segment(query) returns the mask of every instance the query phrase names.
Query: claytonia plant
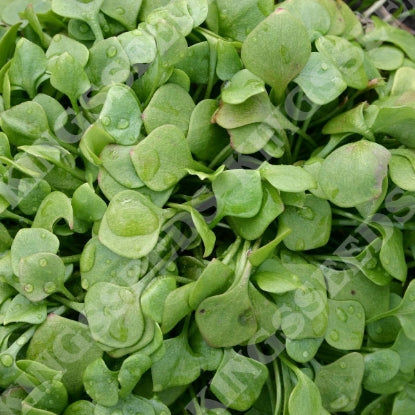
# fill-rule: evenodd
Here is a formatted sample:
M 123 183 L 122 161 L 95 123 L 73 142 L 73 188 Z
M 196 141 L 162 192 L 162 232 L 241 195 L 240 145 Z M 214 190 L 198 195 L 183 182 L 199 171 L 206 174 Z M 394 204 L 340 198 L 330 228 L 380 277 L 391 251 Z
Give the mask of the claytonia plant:
M 182 414 L 205 415 L 321 415 L 325 414 L 404 415 L 415 413 L 415 286 L 412 271 L 415 266 L 415 36 L 375 16 L 363 18 L 341 0 L 123 0 L 0 0 L 0 414 L 5 415 L 157 415 Z

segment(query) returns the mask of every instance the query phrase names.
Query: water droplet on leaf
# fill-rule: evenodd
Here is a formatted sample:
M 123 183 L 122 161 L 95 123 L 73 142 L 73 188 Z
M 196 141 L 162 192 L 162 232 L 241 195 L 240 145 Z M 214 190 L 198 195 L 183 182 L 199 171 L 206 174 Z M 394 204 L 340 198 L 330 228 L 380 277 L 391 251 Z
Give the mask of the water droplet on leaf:
M 346 313 L 343 309 L 339 308 L 336 309 L 336 314 L 338 319 L 344 322 L 347 321 L 348 317 Z
M 121 118 L 123 119 L 120 119 L 117 125 L 117 128 L 120 129 L 124 129 L 128 128 L 130 123 L 129 122 L 127 119 Z
M 4 354 L 6 355 L 1 356 L 0 360 L 3 365 L 3 366 L 7 367 L 11 367 L 13 364 L 14 360 L 12 356 L 8 354 Z
M 338 341 L 339 339 L 339 334 L 337 330 L 332 330 L 329 335 L 332 340 L 334 341 Z
M 52 282 L 47 282 L 44 286 L 43 288 L 44 292 L 50 294 L 56 291 L 56 284 Z
M 106 54 L 108 58 L 112 58 L 116 56 L 117 54 L 117 50 L 115 46 L 111 46 L 107 49 Z
M 101 123 L 105 126 L 109 126 L 111 124 L 111 120 L 108 116 L 104 116 L 101 120 Z
M 29 293 L 33 292 L 34 288 L 32 284 L 26 284 L 24 287 L 24 291 L 28 293 Z
M 39 266 L 44 267 L 46 267 L 48 264 L 47 260 L 45 258 L 41 258 L 39 261 Z

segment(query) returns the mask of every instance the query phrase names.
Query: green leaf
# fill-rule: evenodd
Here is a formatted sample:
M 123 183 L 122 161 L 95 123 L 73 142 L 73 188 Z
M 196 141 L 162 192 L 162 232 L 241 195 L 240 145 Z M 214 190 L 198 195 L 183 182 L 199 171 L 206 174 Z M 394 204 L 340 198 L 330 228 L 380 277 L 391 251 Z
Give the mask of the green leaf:
M 31 99 L 36 95 L 37 88 L 42 81 L 45 73 L 47 60 L 44 51 L 37 45 L 24 38 L 20 38 L 16 45 L 16 49 L 9 71 L 10 80 L 11 84 L 26 91 Z
M 134 146 L 130 146 L 109 144 L 105 146 L 100 155 L 101 162 L 104 168 L 112 177 L 116 181 L 127 188 L 138 189 L 136 188 L 141 188 L 145 185 L 138 176 L 136 172 L 130 156 L 131 151 L 134 149 Z
M 59 246 L 59 239 L 52 233 L 44 229 L 35 229 L 24 228 L 19 230 L 14 239 L 11 248 L 11 263 L 14 275 L 19 275 L 19 265 L 22 258 L 38 253 L 44 253 L 48 252 L 53 254 L 57 253 Z
M 81 20 L 88 24 L 93 32 L 97 41 L 103 39 L 103 35 L 98 20 L 98 14 L 104 0 L 91 0 L 86 2 L 81 0 L 52 0 L 52 8 L 53 12 L 61 16 Z
M 371 318 L 368 322 L 380 320 L 379 319 L 391 316 L 396 316 L 399 320 L 401 324 L 403 330 L 405 334 L 409 339 L 414 340 L 415 338 L 414 332 L 413 330 L 415 322 L 414 318 L 415 308 L 415 284 L 412 280 L 408 286 L 405 292 L 404 296 L 399 305 L 395 307 L 388 311 L 379 314 Z
M 276 304 L 280 307 L 282 318 L 282 330 L 286 336 L 292 339 L 315 338 L 320 338 L 324 336 L 327 330 L 328 316 L 327 294 L 323 275 L 317 267 L 309 264 L 291 264 L 285 263 L 284 265 L 302 284 L 301 288 L 274 297 Z
M 301 372 L 298 368 L 295 372 L 298 382 L 290 394 L 288 404 L 288 409 L 291 414 L 307 413 L 311 415 L 321 415 L 323 407 L 320 393 L 315 383 L 306 375 Z
M 180 181 L 187 173 L 186 168 L 191 168 L 194 163 L 186 140 L 182 132 L 177 126 L 168 124 L 160 126 L 151 132 L 144 140 L 137 144 L 131 154 L 132 161 L 139 177 L 149 188 L 155 191 L 163 191 L 169 189 Z
M 377 393 L 377 389 L 379 385 L 387 383 L 398 373 L 401 362 L 400 361 L 400 357 L 398 353 L 390 349 L 383 349 L 370 353 L 365 356 L 365 368 L 363 382 L 364 389 Z
M 63 193 L 58 191 L 56 191 L 47 195 L 43 200 L 37 212 L 32 226 L 35 228 L 44 228 L 51 232 L 53 232 L 55 225 L 60 219 L 64 219 L 68 223 L 69 229 L 73 229 L 73 211 L 70 199 Z
M 88 183 L 84 183 L 84 184 L 77 188 L 73 194 L 72 201 L 71 201 L 73 209 L 74 215 L 79 218 L 83 220 L 91 222 L 99 220 L 103 217 L 107 207 L 106 203 L 97 195 Z
M 200 367 L 199 360 L 190 348 L 187 339 L 186 332 L 182 332 L 178 337 L 168 339 L 164 341 L 166 350 L 164 356 L 159 360 L 152 364 L 151 371 L 153 382 L 153 390 L 157 392 L 176 386 L 187 385 L 197 379 L 200 374 Z
M 98 358 L 98 359 L 90 363 L 86 368 L 83 374 L 83 383 L 88 394 L 96 403 L 106 406 L 112 406 L 117 404 L 118 400 L 118 388 L 117 373 L 109 370 L 102 358 Z
M 99 228 L 99 239 L 102 244 L 115 253 L 126 258 L 135 259 L 141 258 L 151 252 L 157 242 L 163 219 L 162 210 L 155 205 L 147 198 L 136 191 L 127 190 L 117 194 L 111 201 L 105 213 Z
M 176 280 L 174 276 L 159 276 L 150 282 L 144 291 L 140 300 L 143 312 L 143 313 L 159 323 L 163 322 L 163 312 L 166 300 L 169 294 L 177 288 Z
M 19 294 L 14 297 L 9 305 L 5 315 L 3 324 L 8 324 L 14 322 L 24 322 L 32 324 L 40 324 L 46 319 L 47 315 L 47 311 L 46 304 L 42 303 L 36 304 L 33 303 L 24 296 Z
M 291 272 L 276 258 L 271 258 L 264 261 L 256 270 L 252 278 L 263 291 L 279 294 L 298 289 L 302 287 L 302 284 L 297 275 L 296 275 Z
M 232 43 L 225 41 L 219 38 L 216 44 L 217 59 L 216 70 L 217 77 L 223 81 L 230 80 L 238 71 L 242 70 L 242 63 L 238 53 L 236 49 Z
M 303 206 L 299 207 L 287 206 L 279 218 L 279 223 L 281 227 L 291 229 L 292 232 L 284 239 L 284 245 L 289 249 L 295 251 L 300 251 L 318 248 L 326 245 L 330 237 L 331 229 L 331 211 L 329 203 L 312 195 L 307 194 Z
M 84 289 L 88 289 L 94 284 L 98 282 L 111 282 L 121 286 L 133 286 L 145 272 L 147 268 L 147 260 L 129 259 L 116 254 L 100 243 L 97 237 L 92 237 L 85 245 L 83 249 L 80 261 L 81 284 Z
M 151 35 L 141 28 L 137 28 L 128 32 L 122 33 L 117 37 L 121 45 L 128 57 L 130 62 L 130 65 L 150 63 L 154 61 L 156 57 L 157 49 L 155 39 Z
M 260 176 L 259 172 L 254 170 L 248 170 L 237 169 L 233 170 L 228 170 L 221 173 L 216 177 L 212 185 L 213 190 L 217 203 L 216 222 L 225 216 L 230 216 L 242 218 L 249 218 L 254 216 L 260 211 L 262 200 L 262 190 Z
M 210 386 L 212 391 L 215 395 L 226 407 L 240 411 L 245 411 L 249 409 L 258 398 L 262 388 L 268 376 L 268 371 L 265 365 L 253 359 L 249 358 L 237 353 L 232 349 L 225 349 L 223 358 L 221 363 L 213 378 Z
M 368 51 L 367 53 L 369 57 L 377 69 L 390 71 L 396 70 L 402 66 L 404 58 L 403 52 L 397 48 L 389 46 L 380 46 L 375 48 Z
M 227 218 L 228 222 L 238 235 L 247 240 L 254 240 L 260 238 L 261 236 L 272 222 L 283 212 L 284 206 L 278 191 L 269 184 L 267 183 L 263 183 L 263 192 L 261 208 L 256 215 L 250 218 L 240 218 L 231 216 Z
M 221 95 L 222 101 L 228 104 L 240 104 L 242 103 L 252 96 L 265 92 L 265 86 L 263 81 L 258 77 L 246 69 L 243 69 L 235 74 L 229 82 L 225 84 L 222 90 Z
M 127 85 L 114 85 L 108 89 L 103 107 L 99 116 L 99 122 L 103 129 L 114 139 L 115 143 L 127 146 L 136 144 L 139 138 L 142 124 L 141 115 L 141 111 L 139 103 L 133 91 Z
M 36 331 L 27 349 L 26 358 L 38 362 L 42 363 L 51 368 L 64 372 L 62 380 L 66 388 L 70 394 L 80 393 L 82 389 L 82 376 L 85 369 L 89 363 L 102 356 L 102 352 L 98 347 L 91 337 L 88 327 L 80 322 L 71 320 L 66 318 L 51 314 L 47 319 Z
M 92 337 L 96 341 L 113 348 L 127 347 L 131 346 L 139 341 L 144 331 L 144 320 L 140 306 L 136 294 L 138 289 L 142 289 L 142 284 L 136 288 L 121 287 L 111 283 L 102 282 L 98 282 L 88 289 L 85 299 L 85 311 Z
M 259 24 L 264 18 L 272 12 L 273 8 L 273 2 L 269 0 L 252 1 L 250 0 L 239 1 L 233 0 L 217 0 L 216 3 L 218 11 L 218 16 L 219 34 L 224 37 L 234 39 L 243 42 L 247 34 Z
M 323 406 L 330 412 L 344 411 L 345 412 L 355 410 L 360 397 L 362 389 L 362 383 L 364 371 L 364 360 L 361 354 L 354 352 L 346 355 L 325 366 L 321 366 L 317 371 L 315 379 L 315 383 L 319 389 L 321 395 Z
M 314 103 L 320 105 L 325 105 L 337 98 L 347 87 L 342 75 L 333 63 L 324 55 L 318 52 L 312 52 L 310 57 L 306 65 L 294 80 L 302 89 L 308 98 Z
M 102 4 L 101 9 L 105 14 L 111 17 L 125 26 L 128 30 L 134 30 L 137 24 L 138 13 L 141 6 L 142 1 L 131 0 L 123 1 L 121 6 L 119 2 L 112 0 L 105 0 Z
M 365 325 L 365 316 L 363 306 L 358 302 L 353 300 L 345 301 L 330 300 L 329 298 L 328 303 L 329 310 L 327 331 L 325 339 L 329 345 L 341 350 L 350 350 L 359 349 L 362 344 Z
M 316 183 L 312 176 L 306 170 L 299 166 L 285 165 L 272 165 L 266 162 L 260 167 L 261 177 L 268 181 L 273 186 L 280 191 L 291 192 L 299 192 L 311 189 L 316 187 Z
M 316 49 L 328 59 L 332 61 L 341 73 L 347 85 L 353 88 L 362 90 L 367 88 L 369 81 L 363 65 L 364 55 L 363 50 L 359 47 L 354 45 L 345 39 L 331 35 L 319 37 L 316 41 Z
M 189 123 L 187 138 L 190 150 L 198 160 L 207 161 L 213 160 L 218 153 L 229 143 L 229 138 L 227 132 L 215 124 L 211 122 L 212 117 L 218 107 L 217 101 L 212 99 L 203 100 L 198 103 L 192 112 Z
M 45 252 L 40 252 L 23 257 L 19 263 L 19 279 L 24 295 L 30 300 L 34 302 L 40 301 L 52 294 L 56 292 L 63 292 L 68 298 L 73 298 L 72 296 L 64 286 L 65 276 L 65 267 L 62 259 L 53 253 Z
M 309 35 L 310 41 L 313 41 L 322 35 L 324 35 L 329 31 L 331 24 L 330 14 L 324 6 L 315 1 L 311 0 L 305 2 L 301 0 L 295 0 L 291 1 L 284 1 L 277 6 L 289 11 L 290 13 L 301 21 L 307 29 Z
M 62 54 L 67 53 L 73 57 L 77 63 L 84 67 L 85 67 L 88 61 L 89 55 L 89 50 L 84 44 L 62 34 L 58 34 L 53 37 L 49 46 L 46 52 L 46 56 L 49 62 L 49 64 L 62 55 Z
M 229 287 L 233 276 L 233 270 L 222 262 L 214 258 L 205 268 L 197 280 L 189 296 L 189 304 L 192 309 L 196 309 L 203 300 L 213 295 L 219 294 Z
M 272 108 L 269 97 L 266 93 L 260 93 L 249 98 L 242 103 L 236 105 L 223 103 L 216 112 L 213 117 L 212 120 L 223 128 L 230 129 L 247 125 L 253 123 L 257 123 L 270 120 L 272 112 Z
M 66 52 L 58 57 L 49 64 L 48 68 L 51 74 L 50 82 L 54 88 L 68 96 L 72 104 L 76 108 L 77 106 L 77 100 L 83 93 L 87 92 L 91 85 L 87 76 L 82 66 L 73 56 Z
M 128 57 L 121 45 L 120 41 L 116 37 L 112 37 L 103 40 L 97 41 L 90 50 L 90 57 L 86 68 L 86 72 L 91 83 L 94 87 L 98 89 L 105 86 L 117 83 L 124 83 L 127 79 L 130 73 L 130 62 Z
M 379 196 L 382 192 L 382 186 L 383 180 L 387 174 L 387 166 L 391 156 L 389 151 L 384 147 L 378 144 L 364 140 L 360 140 L 356 142 L 344 145 L 333 151 L 324 161 L 321 167 L 319 175 L 319 183 L 322 189 L 332 203 L 341 207 L 352 207 L 369 201 Z
M 194 225 L 198 233 L 202 239 L 204 246 L 205 246 L 204 257 L 210 256 L 212 253 L 215 245 L 216 239 L 214 232 L 210 230 L 202 215 L 195 209 L 187 205 L 173 204 L 168 205 L 177 209 L 186 211 L 190 213 Z
M 167 124 L 171 124 L 176 126 L 185 133 L 186 133 L 189 127 L 190 118 L 195 106 L 194 102 L 188 93 L 182 88 L 175 84 L 166 84 L 159 88 L 154 95 L 143 113 L 143 120 L 145 128 L 148 134 L 157 128 Z
M 311 47 L 307 31 L 303 24 L 284 9 L 278 9 L 255 27 L 243 43 L 241 52 L 242 60 L 246 68 L 262 79 L 275 90 L 278 96 L 282 97 L 285 89 L 290 81 L 294 79 L 306 64 L 311 52 Z

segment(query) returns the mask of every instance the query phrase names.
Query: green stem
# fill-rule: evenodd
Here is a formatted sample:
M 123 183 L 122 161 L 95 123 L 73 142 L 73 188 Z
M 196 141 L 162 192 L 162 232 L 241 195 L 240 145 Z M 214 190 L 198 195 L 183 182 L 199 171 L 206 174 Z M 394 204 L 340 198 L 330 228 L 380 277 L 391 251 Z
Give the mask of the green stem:
M 80 313 L 84 313 L 84 303 L 80 303 L 73 301 L 67 299 L 57 294 L 53 294 L 50 298 L 57 302 L 62 304 L 69 308 L 74 310 Z
M 275 393 L 276 397 L 274 413 L 273 415 L 279 415 L 281 410 L 282 402 L 282 392 L 281 381 L 281 377 L 277 361 L 277 359 L 274 359 L 272 363 L 274 372 L 275 382 Z
M 217 166 L 219 165 L 231 155 L 233 151 L 232 147 L 229 145 L 227 145 L 221 150 L 211 162 L 208 166 L 209 168 L 213 169 Z
M 5 219 L 9 219 L 16 220 L 20 222 L 22 222 L 30 226 L 32 226 L 33 222 L 30 220 L 24 217 L 11 212 L 7 210 L 0 214 L 0 218 Z
M 235 241 L 235 242 L 232 243 L 225 252 L 224 255 L 225 255 L 222 261 L 224 264 L 229 265 L 229 264 L 232 260 L 238 251 L 242 241 L 243 240 L 239 237 L 237 237 Z
M 217 55 L 217 41 L 207 37 L 209 48 L 210 53 L 209 56 L 209 73 L 208 82 L 205 93 L 204 97 L 207 99 L 211 97 L 212 90 L 215 82 L 216 77 Z
M 81 257 L 82 254 L 76 254 L 74 255 L 62 257 L 61 258 L 64 264 L 67 264 L 76 263 L 80 261 Z

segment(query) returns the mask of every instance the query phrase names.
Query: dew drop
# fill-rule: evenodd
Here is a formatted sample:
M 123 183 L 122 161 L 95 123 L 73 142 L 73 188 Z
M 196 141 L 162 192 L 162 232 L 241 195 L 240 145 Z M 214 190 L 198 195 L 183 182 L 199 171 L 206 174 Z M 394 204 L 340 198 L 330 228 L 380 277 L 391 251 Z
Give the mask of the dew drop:
M 118 123 L 117 126 L 118 129 L 124 129 L 128 128 L 130 124 L 128 120 L 124 118 L 121 118 Z
M 321 65 L 321 69 L 324 71 L 326 71 L 328 69 L 328 65 L 326 63 L 322 63 Z
M 306 208 L 300 209 L 299 214 L 304 218 L 309 220 L 313 220 L 315 216 L 315 214 L 313 210 L 307 207 Z
M 304 240 L 300 239 L 296 242 L 295 248 L 299 251 L 304 250 L 305 246 L 305 244 Z
M 56 284 L 53 282 L 47 282 L 44 286 L 43 288 L 44 292 L 50 294 L 56 291 Z
M 116 10 L 117 14 L 121 15 L 125 14 L 125 9 L 121 7 L 120 7 L 116 8 Z
M 13 362 L 14 360 L 12 356 L 8 354 L 4 354 L 6 355 L 1 356 L 0 360 L 3 366 L 7 367 L 11 367 L 13 364 Z
M 87 24 L 83 23 L 81 25 L 80 23 L 79 30 L 82 33 L 87 33 L 89 30 L 89 26 Z
M 110 117 L 106 116 L 102 117 L 101 121 L 102 125 L 107 126 L 109 126 L 111 123 L 111 121 Z
M 104 315 L 110 316 L 112 314 L 111 309 L 110 307 L 106 306 L 103 309 Z
M 128 269 L 127 276 L 131 278 L 134 277 L 135 273 L 135 271 L 133 268 L 129 270 Z
M 331 339 L 331 340 L 336 341 L 340 340 L 339 339 L 339 334 L 337 330 L 332 330 L 329 335 Z
M 106 54 L 108 58 L 112 58 L 116 56 L 117 54 L 117 50 L 115 46 L 111 46 L 106 50 Z
M 380 326 L 376 328 L 375 331 L 377 334 L 382 334 L 383 330 L 384 329 Z
M 308 358 L 309 356 L 309 352 L 307 351 L 303 351 L 302 355 L 304 358 Z
M 24 291 L 28 293 L 32 293 L 34 289 L 33 285 L 31 284 L 26 284 L 24 287 Z
M 28 109 L 27 112 L 27 114 L 32 114 L 33 110 L 32 109 Z
M 348 366 L 347 365 L 345 362 L 341 362 L 340 365 L 341 368 L 344 369 Z
M 48 265 L 48 261 L 44 258 L 41 258 L 39 261 L 39 266 L 44 267 L 46 267 Z
M 102 26 L 102 30 L 107 33 L 107 31 L 108 33 L 110 29 L 109 25 L 106 24 Z
M 361 314 L 360 312 L 356 314 L 357 318 L 360 319 L 363 317 L 362 312 Z
M 350 400 L 346 395 L 342 394 L 335 400 L 331 402 L 330 403 L 330 407 L 334 410 L 339 410 L 345 407 L 350 401 Z
M 106 259 L 105 262 L 105 263 L 109 265 L 109 263 L 110 265 L 112 261 L 110 259 Z
M 129 303 L 133 303 L 134 301 L 134 296 L 132 292 L 128 289 L 126 288 L 124 288 L 119 290 L 119 296 L 124 302 Z
M 409 296 L 409 300 L 411 301 L 415 301 L 415 295 L 411 294 Z
M 41 236 L 42 239 L 45 239 L 47 235 L 45 234 L 47 233 L 42 233 Z
M 348 306 L 348 310 L 349 314 L 354 314 L 355 310 L 355 309 L 353 305 L 349 305 L 351 306 Z
M 383 258 L 383 264 L 385 265 L 389 265 L 390 263 L 390 259 L 388 258 Z
M 336 314 L 338 319 L 343 322 L 346 322 L 348 318 L 347 314 L 346 313 L 343 309 L 339 308 L 336 309 Z

